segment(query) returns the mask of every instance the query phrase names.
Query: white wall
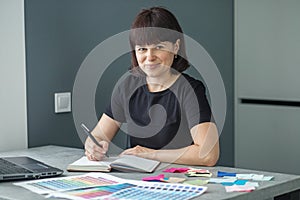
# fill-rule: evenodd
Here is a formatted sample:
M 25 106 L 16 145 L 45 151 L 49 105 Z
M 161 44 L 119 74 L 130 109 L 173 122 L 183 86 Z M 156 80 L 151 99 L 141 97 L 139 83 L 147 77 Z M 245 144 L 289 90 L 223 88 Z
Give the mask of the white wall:
M 24 24 L 24 0 L 0 0 L 0 152 L 10 150 L 27 148 L 27 126 L 26 103 L 26 82 L 25 59 L 25 47 Z

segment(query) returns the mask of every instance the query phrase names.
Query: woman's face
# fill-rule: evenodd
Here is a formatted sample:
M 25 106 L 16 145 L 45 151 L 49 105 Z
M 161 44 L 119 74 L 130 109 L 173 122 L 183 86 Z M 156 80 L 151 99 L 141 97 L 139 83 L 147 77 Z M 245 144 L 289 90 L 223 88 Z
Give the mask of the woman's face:
M 179 40 L 174 44 L 172 43 L 167 41 L 158 43 L 159 44 L 145 45 L 136 45 L 135 48 L 136 57 L 138 62 L 139 66 L 148 77 L 157 77 L 162 75 L 167 72 L 169 72 L 174 59 L 174 55 L 177 54 L 179 45 Z

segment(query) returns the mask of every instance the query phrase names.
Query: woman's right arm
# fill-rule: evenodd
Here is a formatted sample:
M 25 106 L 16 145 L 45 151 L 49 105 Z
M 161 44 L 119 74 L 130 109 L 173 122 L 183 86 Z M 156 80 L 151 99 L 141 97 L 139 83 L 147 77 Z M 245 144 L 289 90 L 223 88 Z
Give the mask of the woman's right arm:
M 109 143 L 115 135 L 119 129 L 120 125 L 120 123 L 111 118 L 107 115 L 103 114 L 99 121 L 94 129 L 93 128 L 92 134 L 98 142 L 102 147 L 102 148 L 98 146 L 88 137 L 85 142 L 85 154 L 89 160 L 101 160 L 105 157 L 105 153 L 106 153 L 108 149 Z

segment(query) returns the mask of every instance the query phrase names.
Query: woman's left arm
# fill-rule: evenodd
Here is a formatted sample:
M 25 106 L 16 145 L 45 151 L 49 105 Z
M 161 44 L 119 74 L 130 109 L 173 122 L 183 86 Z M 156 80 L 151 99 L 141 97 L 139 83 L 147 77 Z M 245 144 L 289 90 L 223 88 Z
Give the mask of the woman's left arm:
M 162 162 L 166 162 L 173 163 L 191 165 L 214 166 L 218 160 L 219 156 L 219 139 L 218 132 L 217 128 L 215 124 L 211 122 L 206 122 L 194 126 L 191 130 L 191 134 L 193 139 L 194 144 L 183 148 L 178 149 L 162 150 L 157 150 L 146 148 L 141 146 L 137 146 L 126 150 L 121 154 L 129 154 L 150 159 L 158 160 Z

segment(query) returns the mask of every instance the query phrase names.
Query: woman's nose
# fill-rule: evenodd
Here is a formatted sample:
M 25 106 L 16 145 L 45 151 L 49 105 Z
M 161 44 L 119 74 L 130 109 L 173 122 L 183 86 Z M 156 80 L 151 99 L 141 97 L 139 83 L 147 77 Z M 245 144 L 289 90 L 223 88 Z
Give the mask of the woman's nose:
M 155 53 L 155 49 L 149 48 L 147 52 L 147 60 L 154 60 L 156 56 Z

